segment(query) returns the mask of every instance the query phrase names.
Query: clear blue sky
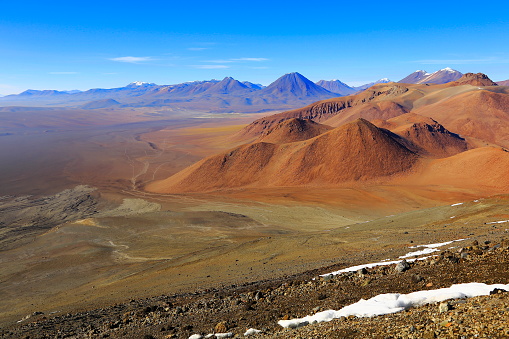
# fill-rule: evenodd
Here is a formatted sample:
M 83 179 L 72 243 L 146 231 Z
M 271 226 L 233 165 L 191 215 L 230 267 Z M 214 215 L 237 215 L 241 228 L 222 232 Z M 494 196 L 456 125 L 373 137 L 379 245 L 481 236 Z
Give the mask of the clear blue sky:
M 91 0 L 83 2 L 63 1 L 6 1 L 2 2 L 0 10 L 0 94 L 16 93 L 28 89 L 56 89 L 61 90 L 121 87 L 134 80 L 166 84 L 197 80 L 219 79 L 228 76 L 257 83 L 268 84 L 283 74 L 298 71 L 313 81 L 338 79 L 354 86 L 386 77 L 395 81 L 420 68 L 429 72 L 448 67 L 464 72 L 484 72 L 496 81 L 509 79 L 509 6 L 506 1 L 478 2 L 474 7 L 463 1 L 315 1 L 305 2 L 255 1 L 125 1 Z

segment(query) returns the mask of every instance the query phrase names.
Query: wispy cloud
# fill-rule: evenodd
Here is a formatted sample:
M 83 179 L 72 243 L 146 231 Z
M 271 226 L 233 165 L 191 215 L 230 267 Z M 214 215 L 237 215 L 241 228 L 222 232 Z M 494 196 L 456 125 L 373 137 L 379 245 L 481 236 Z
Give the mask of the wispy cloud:
M 248 68 L 252 69 L 267 69 L 270 67 L 262 66 L 255 66 L 251 67 Z
M 67 75 L 78 74 L 78 72 L 67 72 L 63 71 L 65 72 L 50 72 L 47 74 L 58 75 Z
M 225 65 L 193 65 L 190 67 L 193 67 L 199 69 L 223 69 L 230 68 L 229 66 Z
M 192 48 L 188 48 L 188 50 L 193 51 L 201 51 L 209 49 L 210 48 L 202 47 L 190 47 Z
M 124 57 L 110 58 L 109 60 L 118 62 L 131 63 L 141 63 L 150 61 L 155 60 L 151 57 L 138 57 L 130 56 L 126 56 Z
M 231 60 L 228 60 L 220 59 L 218 60 L 210 60 L 204 61 L 202 62 L 217 63 L 231 63 L 235 61 Z
M 236 61 L 251 61 L 256 62 L 267 61 L 270 59 L 264 58 L 234 58 L 229 60 Z
M 496 64 L 509 63 L 509 59 L 502 59 L 494 57 L 488 57 L 490 58 L 472 59 L 429 59 L 412 61 L 415 63 L 424 64 L 432 64 L 430 65 L 439 64 L 457 65 L 476 64 Z

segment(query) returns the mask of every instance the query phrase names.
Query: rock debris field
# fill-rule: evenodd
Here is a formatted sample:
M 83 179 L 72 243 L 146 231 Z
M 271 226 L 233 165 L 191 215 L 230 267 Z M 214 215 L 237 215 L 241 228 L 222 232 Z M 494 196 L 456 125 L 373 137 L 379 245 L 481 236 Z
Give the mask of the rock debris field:
M 110 307 L 69 314 L 42 314 L 35 312 L 22 319 L 16 324 L 1 330 L 0 338 L 222 338 L 226 337 L 277 338 L 507 338 L 509 334 L 508 318 L 509 314 L 509 295 L 503 288 L 493 288 L 487 295 L 470 298 L 451 299 L 408 309 L 396 313 L 370 317 L 357 317 L 352 315 L 325 322 L 285 328 L 278 321 L 303 317 L 327 310 L 339 310 L 362 299 L 366 300 L 385 293 L 395 293 L 406 294 L 417 291 L 435 290 L 465 283 L 506 284 L 509 280 L 509 239 L 479 244 L 475 239 L 462 242 L 461 246 L 442 251 L 437 255 L 407 263 L 403 270 L 399 264 L 383 265 L 335 275 L 323 274 L 333 270 L 326 268 L 279 279 L 262 281 L 240 286 L 231 286 L 220 289 L 205 290 L 183 295 L 166 295 L 119 304 Z

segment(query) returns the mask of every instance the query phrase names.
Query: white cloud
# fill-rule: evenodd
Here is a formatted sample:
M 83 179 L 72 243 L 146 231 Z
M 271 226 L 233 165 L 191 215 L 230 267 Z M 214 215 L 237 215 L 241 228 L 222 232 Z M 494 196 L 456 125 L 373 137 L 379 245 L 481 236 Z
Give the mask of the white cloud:
M 225 65 L 192 65 L 192 67 L 200 69 L 223 69 L 230 68 L 229 66 Z
M 233 59 L 230 60 L 234 61 L 252 61 L 256 62 L 267 61 L 270 59 L 264 58 L 237 58 Z
M 140 63 L 155 60 L 151 57 L 140 57 L 126 56 L 124 57 L 110 58 L 109 60 L 113 61 L 129 63 Z
M 188 50 L 193 51 L 201 51 L 209 49 L 210 48 L 200 47 L 190 47 L 192 48 L 188 48 Z
M 47 74 L 58 75 L 67 75 L 78 74 L 78 72 L 50 72 Z
M 224 60 L 221 59 L 217 60 L 208 60 L 203 62 L 218 63 L 230 63 L 234 62 L 233 59 L 229 60 Z

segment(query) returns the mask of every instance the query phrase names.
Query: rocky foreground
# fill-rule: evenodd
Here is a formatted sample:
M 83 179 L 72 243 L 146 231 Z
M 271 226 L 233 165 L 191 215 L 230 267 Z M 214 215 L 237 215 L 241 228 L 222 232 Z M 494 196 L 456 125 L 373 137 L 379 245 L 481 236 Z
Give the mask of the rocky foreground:
M 159 296 L 74 314 L 41 314 L 37 312 L 27 316 L 17 324 L 0 330 L 0 338 L 188 338 L 193 334 L 195 338 L 206 337 L 243 337 L 247 329 L 254 328 L 261 332 L 248 336 L 254 338 L 504 338 L 509 337 L 509 294 L 502 290 L 495 290 L 492 295 L 432 304 L 390 315 L 367 318 L 349 317 L 293 329 L 285 329 L 277 324 L 277 320 L 301 317 L 328 309 L 338 309 L 362 299 L 367 299 L 382 293 L 409 293 L 414 291 L 435 289 L 468 282 L 500 283 L 505 284 L 509 282 L 509 240 L 497 242 L 472 242 L 470 246 L 460 247 L 448 250 L 428 259 L 411 263 L 405 268 L 396 265 L 380 266 L 339 275 L 316 278 L 319 274 L 333 271 L 333 267 L 276 280 L 269 280 L 242 286 L 231 286 L 221 289 L 198 291 L 192 294 Z

